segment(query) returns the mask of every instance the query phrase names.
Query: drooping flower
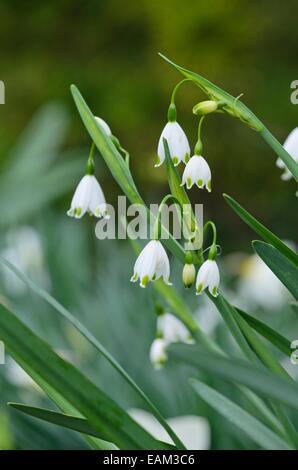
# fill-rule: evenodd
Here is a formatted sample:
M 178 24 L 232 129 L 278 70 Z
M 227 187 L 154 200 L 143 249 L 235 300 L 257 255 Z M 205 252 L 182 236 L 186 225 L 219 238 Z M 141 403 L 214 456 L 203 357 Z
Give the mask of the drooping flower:
M 156 338 L 153 342 L 150 349 L 150 360 L 153 365 L 156 369 L 160 369 L 164 365 L 167 360 L 166 346 L 167 346 L 166 342 L 162 339 L 160 338 Z
M 209 193 L 211 190 L 211 171 L 209 166 L 206 160 L 201 156 L 195 155 L 191 157 L 184 170 L 182 178 L 182 185 L 186 185 L 187 189 L 190 189 L 195 183 L 199 188 L 203 188 L 205 186 Z
M 220 276 L 217 264 L 214 260 L 208 258 L 201 266 L 198 272 L 196 282 L 196 294 L 199 295 L 208 287 L 210 294 L 217 298 L 218 292 L 218 288 L 220 280 Z
M 298 163 L 298 127 L 291 131 L 291 132 L 286 139 L 283 145 L 285 149 L 294 160 Z M 279 168 L 284 169 L 284 171 L 281 176 L 281 179 L 285 181 L 291 179 L 292 175 L 290 171 L 288 170 L 283 161 L 279 158 L 278 158 L 276 162 L 276 164 Z
M 176 342 L 188 343 L 193 342 L 189 332 L 183 323 L 176 317 L 170 313 L 163 313 L 157 316 L 157 336 L 165 341 L 167 345 Z
M 67 213 L 70 217 L 81 218 L 88 211 L 90 215 L 94 215 L 96 217 L 107 217 L 107 210 L 105 198 L 102 190 L 95 176 L 90 174 L 86 174 L 81 180 L 78 185 L 76 189 L 71 203 L 71 207 Z
M 135 263 L 133 276 L 132 276 L 130 281 L 135 282 L 140 278 L 140 287 L 146 287 L 147 282 L 156 280 L 162 276 L 164 281 L 165 282 L 170 285 L 170 266 L 168 257 L 166 252 L 159 240 L 151 240 L 144 248 L 138 257 Z
M 164 128 L 159 139 L 157 152 L 158 158 L 155 167 L 159 167 L 164 161 L 166 156 L 165 157 L 164 143 L 163 139 L 166 139 L 168 144 L 171 158 L 176 167 L 182 160 L 185 164 L 189 160 L 190 152 L 190 148 L 187 137 L 181 126 L 175 121 L 167 123 Z
M 108 136 L 111 136 L 112 134 L 112 132 L 109 126 L 102 118 L 98 117 L 95 116 L 95 118 L 96 122 L 100 125 Z

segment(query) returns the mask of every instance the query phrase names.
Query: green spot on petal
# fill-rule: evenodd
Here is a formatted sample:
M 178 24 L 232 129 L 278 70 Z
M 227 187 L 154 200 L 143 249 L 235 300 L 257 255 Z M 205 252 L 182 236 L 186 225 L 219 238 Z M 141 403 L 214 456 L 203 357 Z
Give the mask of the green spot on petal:
M 78 208 L 76 208 L 74 212 L 75 216 L 79 216 L 78 217 L 81 215 L 82 211 L 82 210 L 79 206 Z
M 138 278 L 138 274 L 136 273 L 134 273 L 130 280 L 132 281 L 130 282 L 136 282 Z
M 209 180 L 206 186 L 208 191 L 211 192 L 211 180 Z
M 184 162 L 187 163 L 188 163 L 189 159 L 190 159 L 190 155 L 187 153 L 186 153 L 184 158 Z
M 203 187 L 203 180 L 202 179 L 198 179 L 197 182 L 198 187 L 201 188 Z
M 155 166 L 159 166 L 161 164 L 161 160 L 159 156 L 157 156 L 157 160 L 156 161 Z
M 191 189 L 192 185 L 192 182 L 191 177 L 187 177 L 186 182 L 187 189 Z
M 141 283 L 141 284 L 143 287 L 147 287 L 146 286 L 149 281 L 150 280 L 148 275 L 146 275 L 142 278 Z
M 198 294 L 202 293 L 203 287 L 203 285 L 204 284 L 200 283 L 197 288 L 197 294 L 200 295 Z
M 180 162 L 179 161 L 178 157 L 173 157 L 172 160 L 175 166 L 176 165 Z
M 218 295 L 217 288 L 218 287 L 213 287 L 212 291 L 212 295 L 215 297 Z

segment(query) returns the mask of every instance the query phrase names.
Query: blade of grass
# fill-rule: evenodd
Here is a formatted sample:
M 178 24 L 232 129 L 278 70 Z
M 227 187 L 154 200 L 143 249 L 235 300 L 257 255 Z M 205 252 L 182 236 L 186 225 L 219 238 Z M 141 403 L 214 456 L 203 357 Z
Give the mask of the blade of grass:
M 119 363 L 93 335 L 87 328 L 83 325 L 62 305 L 46 291 L 42 288 L 36 285 L 26 274 L 22 272 L 8 261 L 0 257 L 0 262 L 9 269 L 31 289 L 35 293 L 42 298 L 58 312 L 62 316 L 94 346 L 105 358 L 145 402 L 172 439 L 178 448 L 184 448 L 184 446 L 156 407 L 145 393 L 136 383 Z
M 217 391 L 198 380 L 192 379 L 191 384 L 194 389 L 199 396 L 202 399 L 219 413 L 241 430 L 255 442 L 259 446 L 268 450 L 287 450 L 291 449 L 287 443 L 265 426 L 253 416 L 239 406 Z
M 269 326 L 263 322 L 238 308 L 236 308 L 237 311 L 246 322 L 256 331 L 269 341 L 273 345 L 278 349 L 285 354 L 290 357 L 292 352 L 291 345 L 291 341 Z
M 269 349 L 265 347 L 265 346 L 252 329 L 240 315 L 234 307 L 221 295 L 212 300 L 222 314 L 227 323 L 233 325 L 232 333 L 241 348 L 243 343 L 240 343 L 240 336 L 242 336 L 244 341 L 246 341 L 252 351 L 247 355 L 247 348 L 242 349 L 245 354 L 252 363 L 257 364 L 256 358 L 260 359 L 262 363 L 272 371 L 280 376 L 285 377 L 291 380 L 291 378 L 276 359 Z M 279 404 L 272 403 L 279 418 L 282 423 L 290 441 L 296 446 L 298 446 L 298 435 L 293 425 L 284 411 Z
M 298 254 L 290 248 L 281 240 L 241 206 L 241 205 L 230 196 L 226 194 L 222 194 L 228 204 L 245 223 L 249 226 L 259 235 L 267 242 L 273 246 L 284 255 L 298 267 Z
M 169 347 L 168 351 L 171 356 L 198 369 L 212 374 L 229 382 L 239 383 L 245 385 L 266 398 L 277 400 L 294 409 L 298 410 L 297 392 L 298 394 L 298 384 L 283 377 L 278 376 L 262 366 L 252 365 L 244 360 L 230 357 L 226 358 L 214 353 L 208 352 L 196 345 L 176 344 Z
M 86 419 L 80 418 L 70 415 L 64 414 L 50 410 L 45 409 L 26 405 L 18 403 L 9 402 L 7 405 L 23 413 L 32 417 L 37 418 L 46 422 L 50 423 L 66 428 L 91 436 L 101 439 L 104 444 L 106 444 L 106 450 L 118 449 L 114 446 L 112 447 L 109 442 L 106 442 L 102 440 L 102 436 L 90 425 Z
M 116 182 L 117 182 L 132 204 L 142 205 L 147 208 L 148 217 L 150 213 L 136 187 L 128 166 L 110 138 L 106 134 L 98 125 L 93 114 L 79 91 L 74 85 L 71 85 L 71 92 L 76 105 L 82 120 L 87 130 L 100 153 L 104 159 Z M 163 241 L 170 251 L 182 262 L 184 262 L 185 254 L 182 247 L 172 236 L 164 226 L 162 226 L 163 233 L 167 235 Z M 155 216 L 151 214 L 153 218 Z
M 35 372 L 79 411 L 102 436 L 104 440 L 115 443 L 120 449 L 165 449 L 164 445 L 155 439 L 140 426 L 116 403 L 77 369 L 57 355 L 48 344 L 36 335 L 13 314 L 1 304 L 0 309 L 0 338 L 5 344 L 8 351 L 17 362 L 20 356 Z
M 262 137 L 281 159 L 297 181 L 298 181 L 298 164 L 284 148 L 250 109 L 236 97 L 231 95 L 219 87 L 200 75 L 184 68 L 176 64 L 162 54 L 159 54 L 163 59 L 171 65 L 184 76 L 192 81 L 207 94 L 210 99 L 214 99 L 223 103 L 222 109 L 230 115 L 239 119 L 253 129 L 259 132 Z
M 269 244 L 259 241 L 253 241 L 252 243 L 253 247 L 256 252 L 265 263 L 286 287 L 296 300 L 298 300 L 298 271 L 297 267 L 275 248 Z

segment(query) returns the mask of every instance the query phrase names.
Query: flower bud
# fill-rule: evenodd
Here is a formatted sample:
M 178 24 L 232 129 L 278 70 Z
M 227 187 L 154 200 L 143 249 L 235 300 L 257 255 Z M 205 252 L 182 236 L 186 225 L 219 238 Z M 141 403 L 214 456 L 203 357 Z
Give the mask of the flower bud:
M 177 118 L 177 114 L 176 107 L 174 103 L 171 103 L 168 109 L 168 122 L 175 122 Z
M 196 115 L 206 115 L 211 113 L 217 110 L 218 108 L 218 103 L 215 101 L 211 100 L 207 100 L 196 104 L 193 108 L 193 113 Z
M 183 268 L 182 277 L 183 283 L 186 288 L 190 288 L 193 284 L 195 280 L 196 276 L 196 272 L 195 267 L 193 264 L 186 263 Z

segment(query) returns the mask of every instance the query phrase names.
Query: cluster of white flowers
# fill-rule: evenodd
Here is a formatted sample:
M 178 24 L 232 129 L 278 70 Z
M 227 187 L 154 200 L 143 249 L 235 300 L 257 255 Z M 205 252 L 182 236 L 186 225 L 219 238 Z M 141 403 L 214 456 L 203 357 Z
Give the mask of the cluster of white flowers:
M 168 256 L 160 241 L 158 240 L 151 240 L 144 248 L 139 255 L 135 263 L 133 275 L 130 280 L 135 283 L 139 278 L 141 287 L 145 288 L 148 282 L 158 280 L 161 276 L 168 285 L 171 285 L 170 278 L 170 265 Z M 196 278 L 196 294 L 200 295 L 207 287 L 211 295 L 215 297 L 218 295 L 218 289 L 220 278 L 219 270 L 215 260 L 208 259 L 201 265 Z M 186 264 L 185 267 L 190 267 L 191 273 L 187 273 L 183 278 L 186 287 L 190 287 L 194 281 L 190 278 L 195 278 L 195 269 L 193 265 Z
M 175 166 L 179 165 L 180 162 L 184 162 L 186 166 L 185 167 L 182 178 L 182 185 L 186 184 L 187 189 L 189 189 L 195 184 L 200 188 L 206 187 L 209 192 L 211 191 L 211 171 L 209 165 L 202 155 L 193 155 L 190 159 L 190 146 L 186 134 L 180 125 L 175 121 L 173 122 L 168 122 L 165 126 L 161 134 L 158 144 L 157 154 L 158 156 L 157 162 L 154 166 L 159 167 L 164 162 L 166 158 L 164 146 L 164 138 L 167 142 L 171 158 Z
M 167 360 L 167 354 L 166 349 L 170 344 L 178 342 L 187 343 L 192 343 L 193 340 L 189 332 L 182 322 L 176 317 L 170 313 L 163 313 L 158 315 L 157 322 L 156 337 L 153 342 L 150 349 L 150 360 L 153 365 L 156 369 L 160 369 L 164 365 Z
M 166 154 L 165 141 L 167 145 L 169 154 L 175 166 L 182 162 L 186 165 L 183 173 L 181 186 L 185 184 L 188 190 L 195 184 L 200 188 L 206 187 L 209 192 L 211 191 L 211 170 L 206 160 L 199 154 L 202 147 L 199 140 L 195 148 L 195 154 L 190 158 L 190 148 L 187 137 L 183 129 L 176 121 L 176 109 L 173 102 L 168 110 L 172 113 L 159 138 L 157 153 L 158 157 L 155 167 L 159 167 L 166 160 Z M 135 282 L 140 278 L 140 286 L 145 288 L 149 281 L 154 281 L 162 277 L 166 283 L 170 284 L 170 266 L 168 257 L 166 252 L 159 240 L 151 240 L 142 251 L 135 262 L 133 275 L 130 281 Z M 196 292 L 198 296 L 207 288 L 215 298 L 218 294 L 218 289 L 220 278 L 218 267 L 213 257 L 204 262 L 199 269 L 196 280 Z M 185 287 L 190 288 L 194 282 L 196 275 L 195 266 L 190 263 L 186 263 L 184 267 L 182 276 Z M 163 350 L 163 344 L 157 339 L 153 346 L 153 351 L 161 357 L 165 357 Z M 210 104 L 208 101 L 208 112 L 210 112 Z M 212 110 L 217 109 L 213 105 Z
M 286 139 L 283 146 L 296 163 L 298 163 L 298 127 L 296 127 L 296 128 L 292 130 Z M 281 179 L 285 181 L 289 180 L 293 177 L 291 173 L 285 165 L 281 158 L 277 158 L 276 164 L 279 168 L 284 170 L 284 171 L 281 176 Z M 297 189 L 296 195 L 298 198 L 298 191 Z

